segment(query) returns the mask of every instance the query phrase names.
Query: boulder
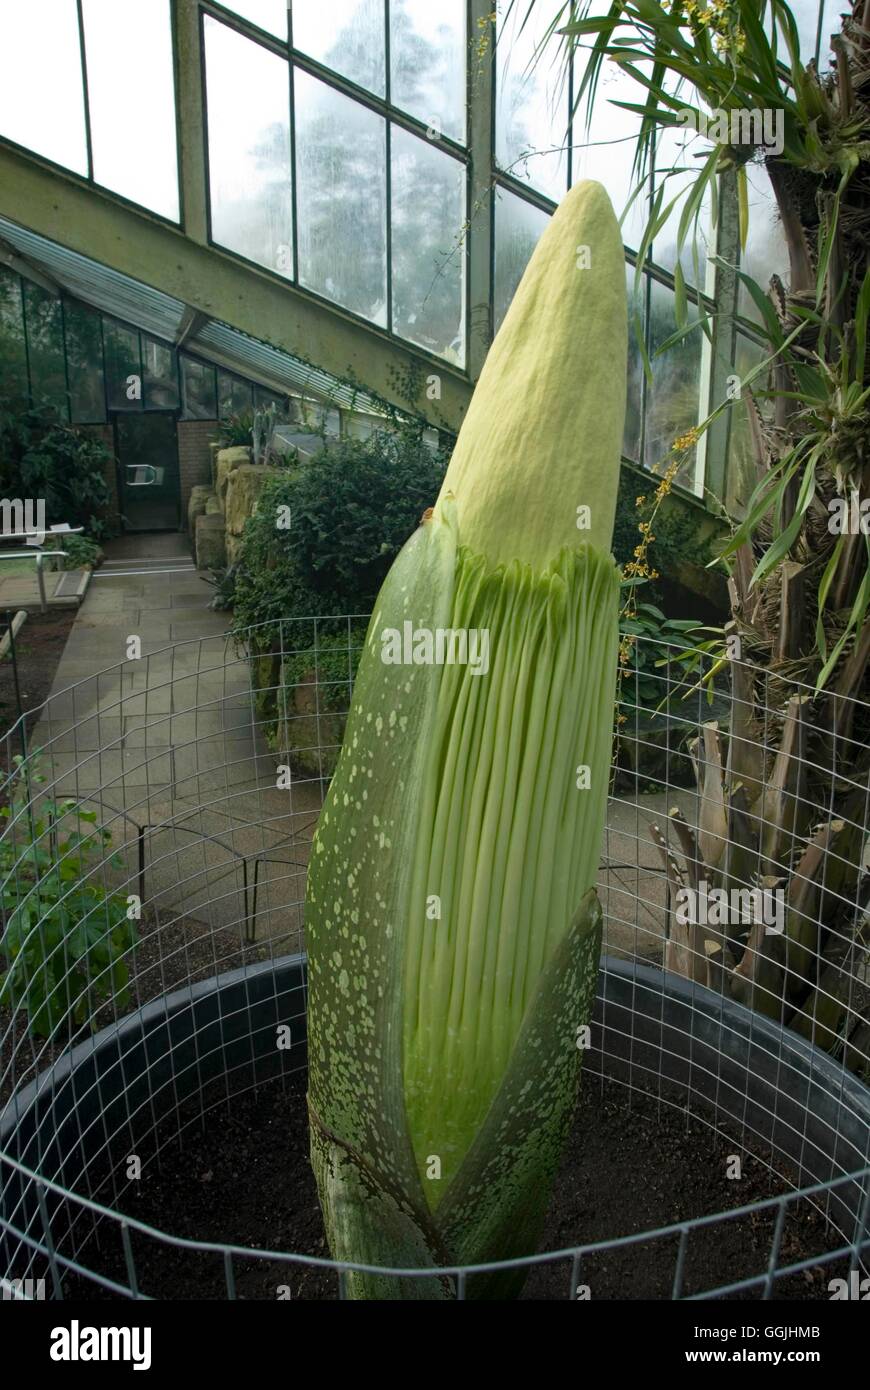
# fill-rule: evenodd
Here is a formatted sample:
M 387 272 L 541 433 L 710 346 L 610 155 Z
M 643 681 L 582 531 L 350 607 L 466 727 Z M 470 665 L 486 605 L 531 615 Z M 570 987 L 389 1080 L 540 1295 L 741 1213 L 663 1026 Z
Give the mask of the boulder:
M 233 446 L 219 451 L 216 456 L 215 471 L 215 490 L 222 506 L 223 504 L 228 480 L 233 471 L 244 464 L 251 463 L 251 449 L 246 446 Z
M 219 513 L 210 515 L 201 515 L 196 519 L 195 540 L 195 557 L 197 569 L 223 569 L 227 562 L 224 519 Z
M 267 482 L 278 475 L 278 470 L 261 465 L 249 464 L 242 464 L 230 473 L 227 478 L 224 500 L 224 511 L 228 533 L 239 538 L 243 534 L 245 523 L 254 512 L 259 498 Z
M 204 512 L 205 515 L 216 515 L 223 516 L 223 509 L 216 493 L 212 492 L 207 496 Z
M 211 487 L 204 485 L 195 485 L 191 490 L 187 515 L 189 536 L 194 539 L 196 522 L 197 517 L 206 513 L 207 508 L 206 504 L 209 497 L 214 495 Z

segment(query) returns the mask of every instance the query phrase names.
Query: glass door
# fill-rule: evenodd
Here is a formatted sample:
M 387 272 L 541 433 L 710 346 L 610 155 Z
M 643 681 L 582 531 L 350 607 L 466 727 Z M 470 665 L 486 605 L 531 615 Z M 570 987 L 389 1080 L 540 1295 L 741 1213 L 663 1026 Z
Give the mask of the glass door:
M 140 414 L 115 415 L 116 456 L 118 461 L 120 485 L 120 509 L 124 531 L 151 531 L 177 529 L 179 525 L 180 501 L 176 416 L 175 412 L 144 412 Z

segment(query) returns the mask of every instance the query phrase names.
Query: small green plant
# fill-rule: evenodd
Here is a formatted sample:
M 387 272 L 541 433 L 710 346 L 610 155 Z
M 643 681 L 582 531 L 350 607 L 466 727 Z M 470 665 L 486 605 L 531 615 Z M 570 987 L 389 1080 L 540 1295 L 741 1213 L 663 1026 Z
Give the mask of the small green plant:
M 82 535 L 73 535 L 65 538 L 60 544 L 65 553 L 64 569 L 69 570 L 88 566 L 95 568 L 101 563 L 103 556 L 103 550 L 96 542 Z
M 229 415 L 220 425 L 219 442 L 222 447 L 247 446 L 253 446 L 253 432 L 255 417 L 253 411 L 249 410 Z
M 99 1004 L 111 997 L 120 1008 L 127 1003 L 129 971 L 124 957 L 140 940 L 123 895 L 110 893 L 96 875 L 111 841 L 110 831 L 96 827 L 96 815 L 73 800 L 47 798 L 34 807 L 33 786 L 44 781 L 35 758 L 17 756 L 10 803 L 0 813 L 8 824 L 0 840 L 0 910 L 2 914 L 0 953 L 8 968 L 0 976 L 0 1003 L 25 1010 L 32 1034 L 48 1037 L 67 1025 L 74 1029 L 93 1021 Z M 117 867 L 121 862 L 113 855 L 108 862 Z
M 677 693 L 685 693 L 687 689 L 679 653 L 695 650 L 695 637 L 704 630 L 694 619 L 669 619 L 655 604 L 638 603 L 631 614 L 623 614 L 620 621 L 621 647 L 621 662 L 624 674 L 623 696 L 626 701 L 637 705 L 644 713 L 653 714 L 667 709 Z
M 236 565 L 218 569 L 212 569 L 208 577 L 203 576 L 205 580 L 215 591 L 213 596 L 209 603 L 209 608 L 216 611 L 225 611 L 233 609 L 236 580 Z

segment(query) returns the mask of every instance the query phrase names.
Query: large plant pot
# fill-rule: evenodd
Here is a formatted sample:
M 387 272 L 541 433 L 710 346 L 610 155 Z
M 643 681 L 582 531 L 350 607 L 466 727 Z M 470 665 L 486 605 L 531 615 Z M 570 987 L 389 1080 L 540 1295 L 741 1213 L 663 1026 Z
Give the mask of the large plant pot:
M 306 986 L 304 957 L 298 955 L 233 971 L 164 997 L 82 1043 L 15 1096 L 0 1116 L 0 1275 L 21 1273 L 24 1234 L 44 1248 L 47 1221 L 55 1248 L 70 1257 L 94 1227 L 94 1214 L 12 1166 L 11 1159 L 74 1194 L 89 1194 L 103 1162 L 108 1139 L 145 1159 L 154 1149 L 155 1129 L 194 1106 L 199 1110 L 306 1065 Z M 797 1171 L 802 1185 L 833 1182 L 866 1166 L 870 1155 L 870 1089 L 819 1050 L 733 1001 L 651 967 L 605 957 L 585 1074 L 604 1071 L 616 1082 L 650 1083 L 708 1118 L 730 1137 L 749 1133 Z M 865 1185 L 851 1180 L 837 1183 L 821 1200 L 847 1240 L 857 1239 Z M 115 1171 L 116 1187 L 125 1180 Z

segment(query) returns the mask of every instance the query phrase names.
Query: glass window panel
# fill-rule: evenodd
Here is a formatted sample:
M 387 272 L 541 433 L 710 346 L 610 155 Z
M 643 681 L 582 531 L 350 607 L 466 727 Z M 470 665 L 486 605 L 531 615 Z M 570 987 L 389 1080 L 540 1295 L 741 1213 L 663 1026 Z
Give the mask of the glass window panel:
M 386 147 L 385 120 L 309 75 L 297 70 L 295 80 L 297 140 L 297 221 L 300 283 L 379 325 L 387 324 L 386 257 Z
M 641 460 L 641 443 L 643 408 L 644 377 L 641 353 L 634 321 L 635 311 L 639 314 L 641 334 L 645 318 L 643 290 L 639 291 L 638 302 L 634 298 L 635 268 L 627 264 L 626 271 L 628 306 L 629 312 L 626 416 L 622 450 L 624 456 L 639 464 Z
M 429 127 L 461 143 L 465 142 L 466 74 L 466 0 L 440 0 L 436 6 L 429 0 L 390 0 L 390 98 L 392 103 L 415 116 Z
M 0 396 L 12 402 L 24 403 L 29 395 L 21 284 L 19 276 L 8 270 L 0 269 Z
M 762 164 L 751 164 L 746 165 L 749 209 L 747 243 L 741 254 L 741 269 L 758 283 L 763 292 L 767 292 L 771 274 L 776 273 L 787 283 L 789 264 L 787 247 L 769 177 Z M 740 282 L 738 304 L 739 312 L 754 321 L 760 321 L 761 317 L 747 288 Z
M 190 419 L 218 419 L 216 383 L 215 368 L 182 354 L 180 359 L 181 367 L 183 410 L 184 417 Z
M 711 141 L 702 137 L 692 128 L 681 126 L 660 129 L 657 135 L 654 180 L 655 190 L 664 189 L 662 209 L 677 199 L 676 205 L 655 238 L 652 254 L 655 262 L 670 271 L 676 267 L 678 232 L 686 201 L 712 145 Z M 711 205 L 709 192 L 705 192 L 695 232 L 698 266 L 696 275 L 692 244 L 692 229 L 688 228 L 679 259 L 686 282 L 712 289 L 708 282 L 708 257 L 712 253 L 711 230 Z M 666 81 L 666 87 L 685 101 L 687 107 L 706 109 L 701 103 L 696 90 L 686 82 L 674 79 Z
M 263 30 L 283 40 L 287 38 L 287 13 L 290 0 L 233 0 L 226 7 Z
M 622 235 L 624 243 L 634 250 L 639 246 L 648 216 L 648 202 L 645 194 L 639 194 L 628 207 L 630 198 L 636 186 L 632 171 L 640 118 L 616 105 L 618 101 L 639 101 L 639 84 L 612 64 L 605 63 L 600 75 L 589 130 L 586 126 L 585 98 L 574 117 L 572 139 L 572 183 L 588 178 L 596 179 L 606 187 L 618 217 L 622 219 Z
M 768 388 L 766 377 L 762 374 L 730 407 L 731 416 L 728 455 L 725 480 L 726 486 L 724 502 L 730 516 L 742 516 L 759 477 L 753 449 L 748 410 L 749 399 L 753 394 L 762 413 L 767 414 L 770 408 L 769 404 L 758 399 L 758 394 Z M 734 371 L 742 380 L 769 355 L 764 348 L 746 335 L 738 333 L 735 351 Z
M 282 415 L 287 413 L 287 393 L 260 386 L 254 386 L 254 404 L 257 409 L 267 409 L 274 404 Z
M 394 125 L 391 135 L 392 183 L 392 255 L 393 331 L 427 350 L 461 366 L 465 358 L 464 273 L 465 165 Z
M 295 0 L 292 10 L 292 35 L 294 47 L 350 80 L 380 96 L 385 96 L 385 13 L 383 0 Z
M 210 200 L 212 238 L 218 243 L 290 279 L 293 273 L 292 234 L 292 196 L 289 109 L 289 73 L 286 61 L 206 15 L 205 36 Z
M 12 1 L 0 6 L 0 51 L 4 56 L 2 80 L 0 84 L 0 134 L 84 176 L 88 173 L 87 150 L 76 0 L 26 0 L 26 4 Z
M 698 424 L 699 416 L 701 366 L 703 335 L 701 329 L 694 330 L 660 357 L 654 356 L 658 349 L 676 330 L 674 292 L 652 280 L 650 301 L 649 352 L 653 379 L 648 389 L 645 417 L 644 465 L 662 471 L 676 439 Z M 694 478 L 696 450 L 691 450 L 676 479 L 684 486 L 694 490 Z M 689 302 L 688 309 L 690 322 L 699 318 L 697 306 Z
M 104 347 L 107 397 L 109 408 L 113 410 L 139 410 L 143 409 L 139 333 L 113 320 L 104 319 Z
M 218 401 L 220 418 L 252 412 L 253 407 L 253 396 L 251 384 L 230 373 L 218 371 Z
M 63 317 L 60 299 L 37 285 L 24 281 L 24 300 L 31 392 L 34 405 L 49 404 L 59 412 L 62 418 L 68 418 L 68 406 L 63 337 Z
M 499 328 L 534 249 L 549 220 L 549 216 L 523 199 L 504 189 L 496 188 L 494 239 L 494 272 L 493 315 L 495 332 Z
M 95 181 L 175 222 L 179 216 L 174 67 L 169 0 L 137 0 L 133 17 L 128 6 L 97 0 L 82 0 L 88 76 L 88 91 Z
M 567 189 L 567 158 L 569 107 L 567 69 L 562 39 L 555 35 L 538 54 L 538 49 L 554 17 L 552 8 L 515 4 L 498 24 L 496 91 L 496 160 L 502 169 L 530 183 L 540 191 L 557 201 Z
M 179 393 L 175 351 L 167 344 L 142 334 L 142 350 L 145 408 L 150 410 L 161 409 L 175 410 L 179 404 Z
M 99 313 L 75 301 L 64 300 L 64 322 L 71 411 L 71 418 L 74 423 L 103 422 L 106 418 L 103 363 L 102 322 Z

